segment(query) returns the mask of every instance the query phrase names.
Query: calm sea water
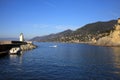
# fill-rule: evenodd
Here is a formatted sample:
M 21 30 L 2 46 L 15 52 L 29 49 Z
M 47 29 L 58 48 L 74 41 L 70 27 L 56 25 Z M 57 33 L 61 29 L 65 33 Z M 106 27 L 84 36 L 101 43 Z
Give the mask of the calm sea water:
M 20 55 L 10 55 L 0 58 L 0 80 L 120 80 L 120 48 L 114 47 L 107 47 L 93 46 L 85 44 L 79 44 L 61 43 L 34 43 L 39 47 L 36 49 L 24 52 Z M 55 45 L 57 45 L 57 47 L 51 47 Z

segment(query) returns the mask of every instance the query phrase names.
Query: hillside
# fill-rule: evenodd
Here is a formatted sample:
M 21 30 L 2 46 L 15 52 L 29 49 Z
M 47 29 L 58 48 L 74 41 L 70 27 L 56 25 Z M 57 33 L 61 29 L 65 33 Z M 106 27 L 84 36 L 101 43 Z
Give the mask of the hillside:
M 97 22 L 88 24 L 82 27 L 77 29 L 78 30 L 73 31 L 69 29 L 59 33 L 53 34 L 48 35 L 39 37 L 35 37 L 32 39 L 30 40 L 34 41 L 47 42 L 87 42 L 92 40 L 93 38 L 97 40 L 98 39 L 104 36 L 105 36 L 109 35 L 110 31 L 114 29 L 114 27 L 113 29 L 114 25 L 117 23 L 117 20 L 110 20 L 112 21 L 102 22 Z
M 103 22 L 99 22 L 91 23 L 86 25 L 81 28 L 80 28 L 75 31 L 74 30 L 74 35 L 79 35 L 80 39 L 78 40 L 83 41 L 90 41 L 93 37 L 97 39 L 103 36 L 108 35 L 109 32 L 115 28 L 113 28 L 114 26 L 117 22 L 117 20 L 110 20 L 112 21 Z
M 64 36 L 70 36 L 70 33 L 71 35 L 73 31 L 69 29 L 67 30 L 66 30 L 62 32 L 54 34 L 46 35 L 47 36 L 42 36 L 38 37 L 40 36 L 35 37 L 32 39 L 30 40 L 35 41 L 44 42 L 48 42 L 59 41 L 57 40 Z

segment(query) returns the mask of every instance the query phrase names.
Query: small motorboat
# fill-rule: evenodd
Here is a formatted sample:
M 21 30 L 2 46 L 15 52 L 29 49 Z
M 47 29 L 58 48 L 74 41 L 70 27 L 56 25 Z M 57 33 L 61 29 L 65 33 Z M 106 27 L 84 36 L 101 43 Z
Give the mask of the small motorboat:
M 58 46 L 56 45 L 54 45 L 49 47 L 53 47 L 56 48 Z
M 9 52 L 11 54 L 16 54 L 20 52 L 20 48 L 18 47 L 13 47 L 15 48 L 11 48 Z

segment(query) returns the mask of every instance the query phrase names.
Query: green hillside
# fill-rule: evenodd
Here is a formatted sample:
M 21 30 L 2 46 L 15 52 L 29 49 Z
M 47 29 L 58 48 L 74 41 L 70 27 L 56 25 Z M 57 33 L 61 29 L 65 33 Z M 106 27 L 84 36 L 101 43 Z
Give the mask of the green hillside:
M 110 20 L 112 21 L 102 22 L 97 22 L 88 24 L 82 27 L 77 29 L 78 30 L 73 31 L 69 29 L 59 33 L 55 34 L 46 35 L 46 36 L 35 37 L 32 39 L 30 40 L 34 41 L 47 42 L 87 42 L 92 40 L 93 38 L 98 39 L 104 36 L 109 35 L 110 31 L 113 30 L 114 25 L 117 23 L 117 20 Z

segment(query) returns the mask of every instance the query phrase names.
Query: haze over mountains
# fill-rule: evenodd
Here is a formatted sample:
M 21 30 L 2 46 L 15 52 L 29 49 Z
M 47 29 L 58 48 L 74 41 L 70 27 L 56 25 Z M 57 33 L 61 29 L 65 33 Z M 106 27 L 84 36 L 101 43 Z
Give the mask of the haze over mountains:
M 93 38 L 98 39 L 109 34 L 112 29 L 113 31 L 114 27 L 114 26 L 117 22 L 117 20 L 111 20 L 109 21 L 103 22 L 101 21 L 93 23 L 87 24 L 86 25 L 82 27 L 77 29 L 77 30 L 74 31 L 69 29 L 62 32 L 57 33 L 55 34 L 51 34 L 43 36 L 39 36 L 38 34 L 38 36 L 31 39 L 32 41 L 45 42 L 84 42 L 91 41 Z

